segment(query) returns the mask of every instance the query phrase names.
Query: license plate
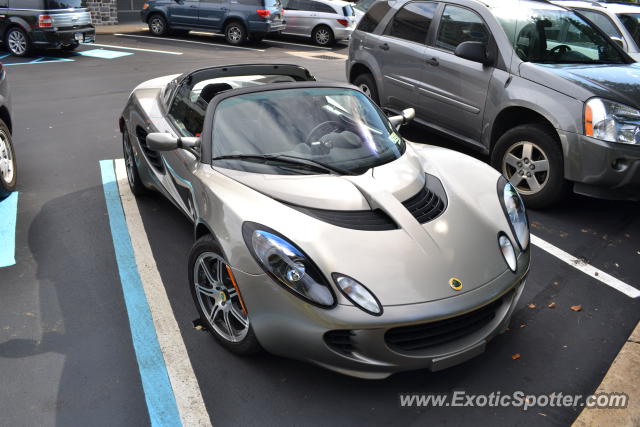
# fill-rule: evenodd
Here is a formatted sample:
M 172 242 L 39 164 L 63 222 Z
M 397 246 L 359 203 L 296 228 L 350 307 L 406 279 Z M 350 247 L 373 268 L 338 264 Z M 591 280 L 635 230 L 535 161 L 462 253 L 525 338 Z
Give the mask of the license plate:
M 74 37 L 76 41 L 81 42 L 82 42 L 84 38 L 82 33 L 75 33 Z

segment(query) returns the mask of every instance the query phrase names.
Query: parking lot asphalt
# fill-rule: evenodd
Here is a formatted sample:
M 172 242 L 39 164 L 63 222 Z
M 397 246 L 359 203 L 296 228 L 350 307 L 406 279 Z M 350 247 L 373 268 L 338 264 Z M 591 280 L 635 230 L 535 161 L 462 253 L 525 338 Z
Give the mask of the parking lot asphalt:
M 30 59 L 4 58 L 13 97 L 14 139 L 18 162 L 19 190 L 15 251 L 16 265 L 0 268 L 0 425 L 146 425 L 149 419 L 118 271 L 98 162 L 123 157 L 117 121 L 129 93 L 138 84 L 153 77 L 231 63 L 295 63 L 309 68 L 319 79 L 344 81 L 345 45 L 331 50 L 318 49 L 298 39 L 267 40 L 241 49 L 227 46 L 221 37 L 197 34 L 182 38 L 153 39 L 145 31 L 123 35 L 100 34 L 95 46 L 82 46 L 78 54 L 43 53 Z M 144 229 L 196 376 L 206 408 L 214 425 L 479 425 L 570 425 L 582 407 L 511 408 L 477 407 L 404 408 L 399 405 L 399 393 L 435 393 L 462 390 L 472 393 L 553 393 L 586 395 L 595 391 L 611 363 L 640 318 L 640 299 L 630 297 L 580 270 L 586 263 L 635 288 L 640 288 L 640 203 L 595 200 L 573 195 L 553 209 L 529 212 L 533 234 L 584 262 L 576 268 L 534 245 L 531 272 L 509 330 L 489 344 L 484 354 L 460 366 L 434 373 L 421 371 L 398 374 L 382 381 L 368 381 L 342 376 L 308 364 L 264 354 L 243 359 L 226 352 L 208 334 L 192 326 L 197 315 L 187 285 L 186 261 L 193 239 L 191 224 L 168 202 L 155 195 L 137 201 Z M 459 145 L 416 125 L 402 131 L 409 140 L 460 149 Z M 581 312 L 569 309 L 580 304 Z

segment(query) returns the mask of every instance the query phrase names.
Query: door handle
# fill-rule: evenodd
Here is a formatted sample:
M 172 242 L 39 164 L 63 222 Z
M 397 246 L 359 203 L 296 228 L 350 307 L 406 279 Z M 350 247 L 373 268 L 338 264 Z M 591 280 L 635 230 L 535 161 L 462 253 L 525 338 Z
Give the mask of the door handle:
M 435 57 L 431 57 L 433 58 L 429 58 L 425 59 L 425 62 L 430 65 L 434 66 L 438 66 L 439 64 L 439 62 L 437 58 Z
M 386 43 L 382 43 L 384 44 L 379 45 L 379 48 L 385 51 L 389 50 L 390 49 L 388 44 Z

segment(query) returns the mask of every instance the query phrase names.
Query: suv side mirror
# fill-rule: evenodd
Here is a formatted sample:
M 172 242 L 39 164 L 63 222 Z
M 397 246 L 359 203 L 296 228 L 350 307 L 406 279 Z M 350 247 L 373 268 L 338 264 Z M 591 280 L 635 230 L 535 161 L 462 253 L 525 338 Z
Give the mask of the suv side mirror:
M 391 123 L 395 128 L 399 128 L 402 125 L 407 124 L 412 121 L 415 117 L 415 108 L 406 108 L 408 109 L 402 110 L 401 115 L 391 116 L 388 118 Z
M 475 41 L 467 41 L 459 44 L 456 48 L 454 54 L 461 58 L 480 63 L 484 65 L 489 65 L 492 61 L 487 51 L 487 47 L 486 43 Z
M 168 133 L 149 133 L 146 137 L 146 143 L 149 148 L 154 151 L 170 151 L 179 148 L 198 148 L 200 145 L 200 138 L 196 137 L 175 137 Z

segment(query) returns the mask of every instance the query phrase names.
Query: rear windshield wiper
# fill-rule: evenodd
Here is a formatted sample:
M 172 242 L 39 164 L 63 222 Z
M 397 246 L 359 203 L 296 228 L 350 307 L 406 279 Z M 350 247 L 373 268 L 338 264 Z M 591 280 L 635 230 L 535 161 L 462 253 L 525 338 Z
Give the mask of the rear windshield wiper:
M 281 154 L 259 155 L 250 155 L 238 154 L 236 155 L 223 155 L 212 158 L 212 161 L 230 159 L 256 161 L 262 161 L 266 163 L 268 161 L 275 161 L 292 165 L 305 166 L 326 173 L 332 174 L 349 175 L 350 172 L 327 164 L 310 159 Z

